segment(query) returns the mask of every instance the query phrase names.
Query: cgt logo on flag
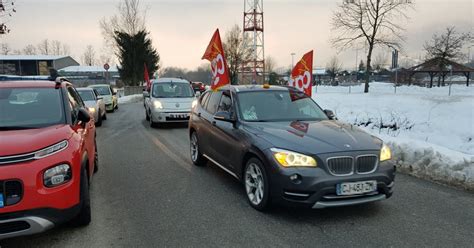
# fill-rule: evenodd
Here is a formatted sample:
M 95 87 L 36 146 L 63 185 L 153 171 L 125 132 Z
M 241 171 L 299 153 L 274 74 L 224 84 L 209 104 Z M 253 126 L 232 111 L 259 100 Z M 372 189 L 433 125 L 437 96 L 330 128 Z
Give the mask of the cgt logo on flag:
M 216 90 L 221 87 L 230 83 L 229 74 L 221 41 L 219 31 L 219 29 L 217 29 L 214 34 L 202 58 L 211 61 L 211 68 L 213 79 L 212 77 L 211 89 Z
M 312 94 L 312 83 L 313 79 L 312 75 L 313 61 L 313 51 L 310 51 L 302 57 L 302 58 L 295 66 L 292 71 L 290 80 L 289 80 L 288 84 L 304 92 L 309 96 L 313 95 Z

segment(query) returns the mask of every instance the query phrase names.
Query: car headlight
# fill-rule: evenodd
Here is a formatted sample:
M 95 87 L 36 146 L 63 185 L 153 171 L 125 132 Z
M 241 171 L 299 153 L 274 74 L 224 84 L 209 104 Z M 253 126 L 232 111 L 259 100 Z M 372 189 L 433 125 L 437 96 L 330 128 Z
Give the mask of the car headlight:
M 67 148 L 68 144 L 68 141 L 65 140 L 58 143 L 43 149 L 38 151 L 34 153 L 34 158 L 36 159 L 40 159 L 51 155 L 61 151 Z
M 380 159 L 381 163 L 383 161 L 390 160 L 392 157 L 391 151 L 389 147 L 388 146 L 384 144 L 382 147 L 381 151 L 380 152 Z
M 90 107 L 88 108 L 89 112 L 94 113 L 96 112 L 96 109 L 94 107 Z
M 155 109 L 163 109 L 162 103 L 159 101 L 154 101 L 153 104 Z
M 290 151 L 272 148 L 271 150 L 273 153 L 274 158 L 276 159 L 281 166 L 286 167 L 317 167 L 317 163 L 315 159 L 309 156 Z
M 67 164 L 62 164 L 51 168 L 45 171 L 43 176 L 44 184 L 47 187 L 53 187 L 61 185 L 71 180 L 72 176 L 72 174 L 71 167 Z
M 197 100 L 193 100 L 192 104 L 192 108 L 194 108 L 197 104 Z

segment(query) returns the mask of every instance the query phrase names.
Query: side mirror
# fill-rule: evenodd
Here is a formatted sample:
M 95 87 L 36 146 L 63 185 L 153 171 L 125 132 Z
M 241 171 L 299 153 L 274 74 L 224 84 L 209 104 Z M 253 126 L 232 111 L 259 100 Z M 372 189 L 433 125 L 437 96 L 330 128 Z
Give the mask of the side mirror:
M 114 91 L 113 90 L 112 95 L 117 95 L 117 93 L 118 92 Z
M 144 97 L 146 98 L 150 97 L 150 93 L 148 91 L 144 91 L 143 94 Z
M 324 112 L 329 119 L 332 120 L 337 120 L 337 119 L 333 111 L 331 110 L 326 110 L 328 109 L 324 110 Z
M 200 91 L 196 91 L 198 92 L 195 92 L 195 97 L 199 98 L 201 96 L 201 92 Z
M 216 120 L 228 122 L 235 123 L 236 120 L 233 118 L 231 113 L 229 112 L 223 111 L 219 111 L 221 112 L 217 112 L 214 116 L 215 121 Z
M 80 108 L 78 114 L 78 121 L 82 122 L 83 123 L 87 123 L 89 122 L 91 118 L 90 115 L 87 110 L 83 109 L 85 108 Z

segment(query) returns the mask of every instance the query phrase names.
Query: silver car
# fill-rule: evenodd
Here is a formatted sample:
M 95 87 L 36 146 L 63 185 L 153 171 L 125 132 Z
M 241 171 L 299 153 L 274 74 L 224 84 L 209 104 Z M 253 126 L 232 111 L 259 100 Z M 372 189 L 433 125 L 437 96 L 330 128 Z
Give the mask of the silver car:
M 150 92 L 144 92 L 145 100 L 145 110 L 146 120 L 150 122 L 150 126 L 154 127 L 157 123 L 178 122 L 188 122 L 192 106 L 196 104 L 196 96 L 191 86 L 189 81 L 176 78 L 163 78 L 152 81 Z
M 95 89 L 91 88 L 77 88 L 77 90 L 89 112 L 91 116 L 93 116 L 94 119 L 97 127 L 102 125 L 102 121 L 107 119 L 105 103 L 104 104 L 103 98 Z

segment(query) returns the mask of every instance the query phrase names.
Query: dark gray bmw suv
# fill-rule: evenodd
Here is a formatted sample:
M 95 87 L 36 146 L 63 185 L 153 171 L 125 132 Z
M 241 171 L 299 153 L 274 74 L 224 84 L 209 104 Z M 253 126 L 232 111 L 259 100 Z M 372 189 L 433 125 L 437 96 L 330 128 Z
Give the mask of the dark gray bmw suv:
M 215 92 L 205 92 L 193 107 L 189 124 L 191 159 L 196 166 L 205 165 L 208 160 L 214 163 L 243 183 L 250 205 L 258 210 L 263 210 L 273 203 L 280 203 L 318 208 L 352 205 L 376 201 L 388 198 L 392 195 L 395 173 L 395 167 L 391 161 L 391 151 L 380 139 L 365 132 L 355 126 L 337 121 L 331 111 L 321 109 L 310 97 L 294 88 L 286 87 L 251 85 L 253 86 L 227 86 Z

